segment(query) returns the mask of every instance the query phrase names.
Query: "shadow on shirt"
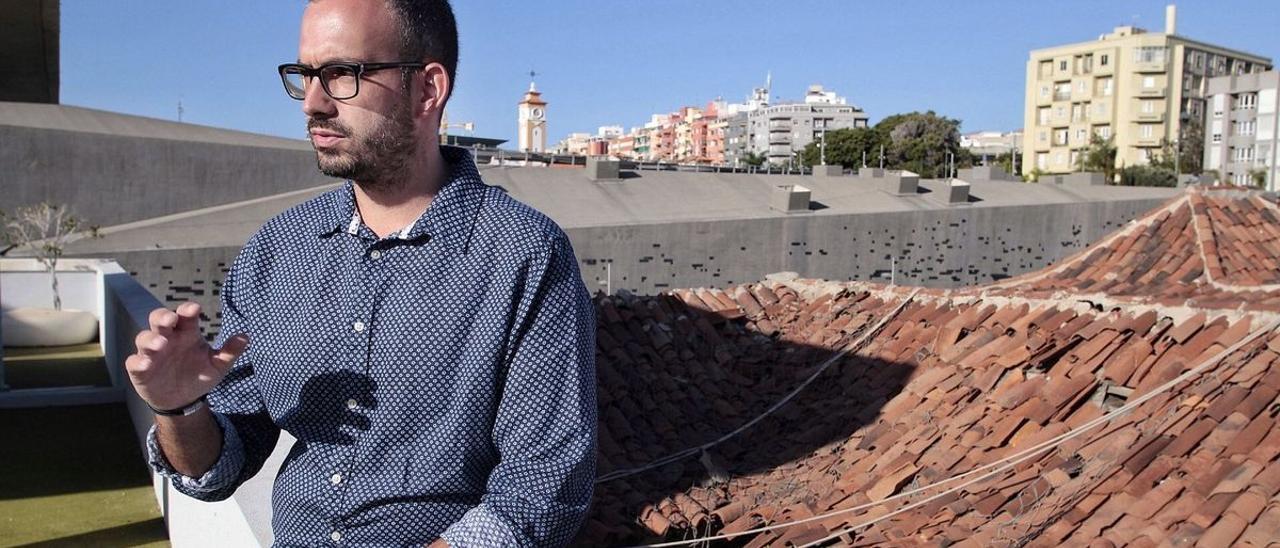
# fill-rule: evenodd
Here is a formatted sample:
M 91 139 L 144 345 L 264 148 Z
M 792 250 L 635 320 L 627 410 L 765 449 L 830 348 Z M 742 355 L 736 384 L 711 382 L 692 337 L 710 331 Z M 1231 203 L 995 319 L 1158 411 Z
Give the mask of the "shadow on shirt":
M 339 371 L 320 374 L 311 378 L 304 384 L 298 399 L 298 405 L 282 417 L 278 424 L 305 445 L 316 443 L 339 445 L 350 445 L 354 443 L 356 431 L 369 431 L 371 424 L 367 411 L 377 408 L 377 400 L 374 395 L 377 389 L 377 383 L 367 375 L 350 371 Z

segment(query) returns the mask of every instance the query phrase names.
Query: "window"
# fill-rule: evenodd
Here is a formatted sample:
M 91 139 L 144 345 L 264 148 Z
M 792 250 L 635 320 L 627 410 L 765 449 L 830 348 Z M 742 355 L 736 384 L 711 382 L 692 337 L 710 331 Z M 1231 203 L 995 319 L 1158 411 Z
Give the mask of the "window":
M 1040 88 L 1040 97 L 1045 98 L 1049 97 L 1050 93 L 1050 87 L 1047 85 L 1042 85 Z
M 1111 127 L 1107 125 L 1097 126 L 1095 132 L 1098 137 L 1105 140 L 1111 138 Z
M 1059 61 L 1059 71 L 1067 71 L 1068 69 L 1068 61 L 1064 60 L 1060 60 L 1062 61 Z
M 1071 86 L 1070 82 L 1056 84 L 1055 89 L 1054 100 L 1060 101 L 1063 100 L 1069 100 L 1071 92 Z
M 1070 165 L 1075 166 L 1079 164 L 1079 152 L 1073 149 L 1070 154 Z
M 1139 47 L 1134 50 L 1134 61 L 1140 63 L 1164 63 L 1166 55 L 1166 48 L 1163 46 L 1151 46 L 1149 47 Z
M 1233 122 L 1233 134 L 1236 135 L 1248 136 L 1254 134 L 1256 129 L 1256 120 L 1243 121 Z
M 1220 133 L 1214 133 L 1212 136 L 1212 142 L 1216 144 L 1217 143 L 1221 143 L 1222 139 L 1222 134 Z
M 1081 121 L 1083 117 L 1084 105 L 1080 103 L 1072 104 L 1072 121 Z
M 1143 77 L 1142 86 L 1145 89 L 1150 89 L 1155 87 L 1155 79 L 1152 75 Z
M 1037 153 L 1036 160 L 1036 164 L 1038 169 L 1042 170 L 1046 170 L 1048 166 L 1048 153 L 1040 152 L 1042 153 Z
M 1153 125 L 1147 124 L 1141 124 L 1140 127 L 1140 134 L 1142 138 L 1151 138 L 1153 134 Z
M 1252 109 L 1256 107 L 1257 97 L 1256 93 L 1242 93 L 1237 96 L 1236 105 L 1236 109 Z
M 1054 110 L 1054 116 L 1059 119 L 1064 118 L 1066 114 L 1064 106 L 1057 106 Z
M 1048 125 L 1050 118 L 1050 109 L 1047 107 L 1040 107 L 1037 112 L 1038 114 L 1038 121 L 1039 125 Z
M 1077 82 L 1076 89 L 1077 92 L 1083 94 L 1087 91 L 1087 83 L 1084 79 Z
M 1245 147 L 1239 147 L 1232 149 L 1234 150 L 1233 159 L 1238 162 L 1251 162 L 1254 158 L 1254 147 L 1250 146 Z
M 1086 143 L 1088 139 L 1088 132 L 1085 128 L 1077 129 L 1076 136 L 1077 142 L 1082 143 Z
M 1108 96 L 1112 95 L 1112 91 L 1113 79 L 1109 77 L 1104 78 L 1099 78 L 1096 83 L 1096 95 L 1104 96 Z
M 1155 109 L 1155 101 L 1142 101 L 1141 103 L 1142 113 L 1153 113 Z
M 1101 54 L 1099 58 L 1099 66 L 1109 66 L 1109 54 Z
M 1068 144 L 1068 140 L 1069 130 L 1064 128 L 1060 129 L 1054 129 L 1054 140 L 1053 144 L 1056 146 L 1064 146 Z

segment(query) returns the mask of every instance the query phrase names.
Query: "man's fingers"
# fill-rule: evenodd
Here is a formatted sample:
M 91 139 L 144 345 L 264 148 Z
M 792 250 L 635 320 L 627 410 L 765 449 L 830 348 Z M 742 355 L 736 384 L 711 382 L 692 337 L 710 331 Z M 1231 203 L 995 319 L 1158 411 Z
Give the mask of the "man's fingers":
M 125 361 L 126 370 L 135 373 L 141 373 L 146 371 L 152 363 L 150 359 L 138 354 L 132 354 Z
M 198 303 L 191 301 L 185 302 L 176 309 L 176 313 L 178 320 L 177 328 L 184 331 L 190 330 L 198 332 L 200 325 L 200 318 L 201 308 Z
M 152 330 L 162 334 L 167 335 L 178 325 L 178 315 L 171 311 L 165 308 L 157 308 L 150 313 L 149 318 L 149 323 Z
M 219 370 L 226 371 L 230 369 L 238 357 L 246 350 L 249 343 L 248 337 L 244 334 L 237 334 L 227 339 L 219 350 L 213 351 L 212 361 Z
M 167 347 L 168 339 L 152 331 L 148 330 L 139 333 L 135 339 L 135 343 L 139 354 L 148 355 L 162 351 Z

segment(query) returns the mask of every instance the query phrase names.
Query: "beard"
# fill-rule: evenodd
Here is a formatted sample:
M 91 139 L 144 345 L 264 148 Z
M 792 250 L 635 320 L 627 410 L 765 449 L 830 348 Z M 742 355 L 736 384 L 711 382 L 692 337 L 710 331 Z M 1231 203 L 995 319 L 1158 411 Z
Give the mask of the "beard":
M 316 128 L 337 132 L 344 136 L 345 150 L 326 150 L 316 149 L 318 169 L 325 175 L 357 182 L 366 190 L 389 189 L 404 183 L 401 174 L 416 143 L 413 137 L 414 124 L 410 118 L 408 101 L 399 104 L 384 118 L 368 130 L 357 132 L 337 120 L 310 118 L 307 123 L 308 130 Z

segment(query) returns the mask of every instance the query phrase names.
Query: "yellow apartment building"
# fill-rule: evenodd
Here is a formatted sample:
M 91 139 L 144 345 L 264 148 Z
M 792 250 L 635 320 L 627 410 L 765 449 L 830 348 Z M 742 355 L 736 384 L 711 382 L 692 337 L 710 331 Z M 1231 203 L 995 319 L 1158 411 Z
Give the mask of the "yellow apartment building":
M 1097 40 L 1031 51 L 1027 65 L 1022 160 L 1028 172 L 1035 168 L 1044 173 L 1067 173 L 1078 169 L 1080 156 L 1088 146 L 1092 135 L 1114 138 L 1118 167 L 1147 163 L 1166 142 L 1177 149 L 1184 143 L 1196 146 L 1187 135 L 1198 130 L 1203 143 L 1208 78 L 1216 76 L 1261 72 L 1272 68 L 1271 59 L 1194 40 L 1176 34 L 1176 12 L 1174 6 L 1167 7 L 1164 32 L 1151 32 L 1131 26 L 1118 27 Z

